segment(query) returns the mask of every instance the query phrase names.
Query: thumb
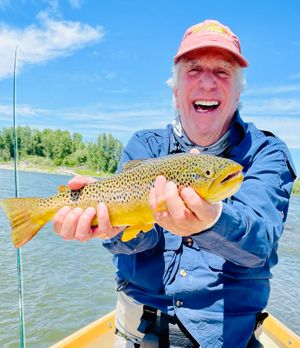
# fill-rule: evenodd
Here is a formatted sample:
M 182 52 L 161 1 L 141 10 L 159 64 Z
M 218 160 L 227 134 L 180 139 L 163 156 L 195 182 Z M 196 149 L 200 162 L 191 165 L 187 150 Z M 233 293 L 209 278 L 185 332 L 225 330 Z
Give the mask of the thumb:
M 200 154 L 200 151 L 196 148 L 192 148 L 190 151 L 190 153 L 196 154 Z
M 91 177 L 81 176 L 74 176 L 68 183 L 68 187 L 72 190 L 76 190 L 80 189 L 85 186 L 85 185 L 90 184 L 97 181 L 97 180 Z

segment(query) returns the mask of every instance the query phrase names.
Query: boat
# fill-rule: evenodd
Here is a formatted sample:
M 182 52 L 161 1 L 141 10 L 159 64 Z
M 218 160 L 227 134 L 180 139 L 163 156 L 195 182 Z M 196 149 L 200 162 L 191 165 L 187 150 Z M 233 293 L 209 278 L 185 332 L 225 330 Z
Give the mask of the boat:
M 113 348 L 115 325 L 114 326 L 115 317 L 115 311 L 113 311 L 84 327 L 53 345 L 49 348 Z M 257 338 L 264 346 L 264 348 L 300 348 L 300 337 L 273 316 L 269 314 L 269 315 L 262 325 L 258 328 L 255 334 Z

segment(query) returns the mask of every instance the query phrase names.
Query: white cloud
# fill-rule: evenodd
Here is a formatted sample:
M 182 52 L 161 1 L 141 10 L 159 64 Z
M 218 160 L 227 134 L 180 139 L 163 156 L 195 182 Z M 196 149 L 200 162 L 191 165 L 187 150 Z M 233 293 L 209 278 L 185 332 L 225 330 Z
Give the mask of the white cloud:
M 39 108 L 35 108 L 28 105 L 17 105 L 16 108 L 16 117 L 20 116 L 23 118 L 31 118 L 36 117 L 42 114 L 48 113 L 50 111 L 45 109 Z M 13 111 L 12 109 L 12 105 L 2 104 L 0 104 L 0 120 L 11 120 L 12 118 Z
M 287 143 L 290 148 L 300 148 L 300 138 L 297 131 L 300 129 L 300 98 L 290 96 L 292 92 L 300 91 L 300 85 L 287 85 L 285 86 L 261 87 L 249 94 L 245 94 L 242 98 L 242 104 L 241 113 L 243 118 L 247 121 L 254 122 L 256 126 L 260 129 L 268 130 L 274 133 Z M 291 93 L 288 96 L 283 94 L 287 92 Z M 279 96 L 273 97 L 274 94 Z
M 32 25 L 23 29 L 13 28 L 4 24 L 0 24 L 0 50 L 1 54 L 0 79 L 10 76 L 13 72 L 13 65 L 15 48 L 18 47 L 18 71 L 22 70 L 26 64 L 39 64 L 53 59 L 70 55 L 76 50 L 92 42 L 96 42 L 104 36 L 104 32 L 102 27 L 93 27 L 89 25 L 78 22 L 62 20 L 56 20 L 49 17 L 46 12 L 42 12 L 38 15 L 39 25 Z
M 295 80 L 300 78 L 300 72 L 296 73 L 295 73 L 290 76 L 291 81 L 292 80 Z
M 300 98 L 266 98 L 262 99 L 256 99 L 254 100 L 246 99 L 242 101 L 242 108 L 243 114 L 246 114 L 250 116 L 261 116 L 259 115 L 274 116 L 300 116 Z
M 111 107 L 103 105 L 96 105 L 88 107 L 75 109 L 46 109 L 31 107 L 28 105 L 18 105 L 16 112 L 18 125 L 26 125 L 32 128 L 42 129 L 47 128 L 57 129 L 57 128 L 69 130 L 71 132 L 80 132 L 86 139 L 91 140 L 96 138 L 101 132 L 108 132 L 112 134 L 125 144 L 134 131 L 146 128 L 164 128 L 166 124 L 171 122 L 173 117 L 172 108 L 158 105 L 157 106 L 141 103 L 142 104 L 122 105 L 118 107 Z M 0 104 L 0 119 L 5 127 L 10 127 L 12 122 L 12 114 L 11 105 Z
M 256 127 L 263 130 L 268 130 L 272 132 L 278 136 L 284 141 L 285 141 L 290 148 L 296 148 L 300 149 L 300 139 L 299 135 L 300 123 L 300 118 L 294 117 L 272 117 L 264 116 L 256 117 L 250 116 L 252 117 L 245 117 L 246 121 L 255 123 Z
M 290 85 L 272 86 L 267 86 L 255 88 L 249 88 L 249 89 L 245 91 L 244 95 L 247 96 L 260 96 L 267 95 L 282 94 L 287 93 L 298 92 L 300 91 L 300 87 L 299 83 L 294 85 Z M 299 76 L 300 78 L 300 73 Z
M 82 6 L 82 0 L 69 0 L 69 1 L 71 8 L 78 9 Z

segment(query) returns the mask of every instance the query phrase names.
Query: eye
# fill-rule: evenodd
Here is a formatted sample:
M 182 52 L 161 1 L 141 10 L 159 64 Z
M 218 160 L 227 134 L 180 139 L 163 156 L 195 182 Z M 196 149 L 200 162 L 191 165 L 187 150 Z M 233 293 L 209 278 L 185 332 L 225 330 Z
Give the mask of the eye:
M 207 169 L 204 173 L 204 176 L 207 178 L 211 178 L 213 174 L 213 171 L 211 169 Z
M 215 73 L 218 77 L 225 78 L 229 77 L 230 76 L 230 72 L 226 70 L 222 69 L 219 69 L 215 71 Z
M 194 76 L 198 74 L 200 70 L 197 68 L 192 68 L 194 69 L 190 69 L 188 72 L 190 76 Z

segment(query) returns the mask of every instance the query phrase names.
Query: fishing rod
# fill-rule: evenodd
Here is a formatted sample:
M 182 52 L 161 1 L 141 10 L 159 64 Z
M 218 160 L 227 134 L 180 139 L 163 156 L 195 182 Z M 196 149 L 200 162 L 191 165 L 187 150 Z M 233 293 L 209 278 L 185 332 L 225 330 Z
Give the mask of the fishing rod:
M 26 348 L 25 335 L 25 328 L 24 311 L 23 288 L 23 282 L 22 259 L 22 255 L 21 248 L 16 248 L 17 256 L 17 263 L 18 285 L 19 311 L 19 343 L 21 348 Z M 16 128 L 16 76 L 17 58 L 17 54 L 18 46 L 15 50 L 14 63 L 13 86 L 13 129 L 14 151 L 14 179 L 15 197 L 18 198 L 18 169 L 17 171 L 18 153 L 17 133 Z

